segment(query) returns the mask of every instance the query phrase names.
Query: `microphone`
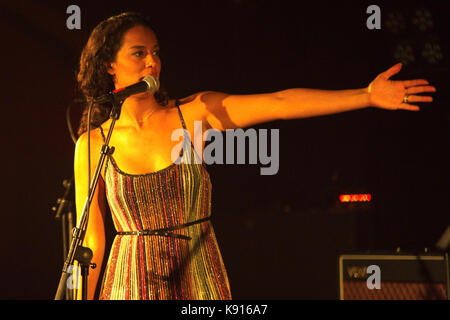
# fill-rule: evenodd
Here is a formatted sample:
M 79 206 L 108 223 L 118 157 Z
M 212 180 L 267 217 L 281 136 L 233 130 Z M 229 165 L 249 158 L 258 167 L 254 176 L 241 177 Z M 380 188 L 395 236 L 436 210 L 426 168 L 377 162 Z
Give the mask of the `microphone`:
M 105 95 L 99 97 L 95 99 L 95 103 L 104 103 L 114 101 L 121 101 L 129 97 L 129 96 L 145 92 L 155 93 L 159 89 L 160 83 L 158 78 L 149 75 L 145 77 L 139 82 L 134 84 L 123 88 L 117 89 Z

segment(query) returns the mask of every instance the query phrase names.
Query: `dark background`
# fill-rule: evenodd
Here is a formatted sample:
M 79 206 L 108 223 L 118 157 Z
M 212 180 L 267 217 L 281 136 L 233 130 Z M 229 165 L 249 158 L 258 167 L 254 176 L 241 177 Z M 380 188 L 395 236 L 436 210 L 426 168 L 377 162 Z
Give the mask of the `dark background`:
M 161 44 L 163 68 L 161 79 L 173 98 L 181 98 L 199 91 L 213 90 L 236 94 L 266 92 L 298 87 L 326 89 L 350 89 L 366 87 L 375 76 L 400 60 L 392 55 L 395 45 L 402 42 L 412 45 L 415 60 L 407 64 L 395 79 L 425 78 L 438 88 L 432 104 L 423 104 L 421 112 L 389 111 L 371 108 L 331 116 L 266 123 L 254 128 L 280 128 L 280 170 L 276 176 L 260 176 L 260 165 L 213 165 L 208 167 L 213 183 L 213 224 L 229 276 L 233 299 L 334 299 L 338 297 L 337 256 L 341 252 L 392 251 L 399 247 L 406 251 L 422 253 L 425 247 L 432 248 L 449 223 L 449 145 L 450 103 L 449 94 L 448 1 L 358 1 L 321 1 L 265 2 L 252 0 L 175 2 L 171 1 L 128 1 L 120 5 L 105 1 L 44 2 L 10 1 L 0 3 L 2 108 L 2 211 L 0 281 L 0 299 L 53 299 L 63 262 L 61 224 L 50 210 L 63 192 L 62 180 L 72 178 L 74 146 L 65 122 L 65 109 L 77 95 L 75 78 L 80 53 L 93 27 L 108 16 L 131 10 L 142 12 L 151 17 Z M 427 62 L 420 52 L 430 38 L 440 42 L 443 56 L 435 63 Z M 426 8 L 432 13 L 433 26 L 422 32 L 411 22 L 417 8 Z M 382 30 L 368 30 L 366 8 L 371 4 L 380 5 L 382 17 Z M 371 193 L 372 202 L 364 204 L 340 204 L 338 198 L 340 193 Z M 68 30 L 66 8 L 73 3 L 81 7 L 81 30 Z M 385 19 L 396 11 L 405 17 L 405 29 L 397 34 L 391 33 Z M 71 113 L 73 126 L 77 129 L 81 106 L 75 105 Z M 114 234 L 109 221 L 109 235 Z

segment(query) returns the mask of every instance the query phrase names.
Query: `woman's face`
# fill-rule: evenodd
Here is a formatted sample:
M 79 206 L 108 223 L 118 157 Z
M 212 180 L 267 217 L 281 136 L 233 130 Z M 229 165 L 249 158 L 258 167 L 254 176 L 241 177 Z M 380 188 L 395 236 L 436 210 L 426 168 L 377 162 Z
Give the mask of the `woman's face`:
M 133 84 L 142 80 L 145 76 L 150 75 L 154 76 L 159 79 L 161 68 L 161 62 L 159 56 L 159 47 L 157 39 L 153 31 L 145 26 L 135 26 L 124 33 L 122 46 L 117 53 L 115 61 L 109 64 L 107 69 L 109 74 L 113 76 L 116 90 Z

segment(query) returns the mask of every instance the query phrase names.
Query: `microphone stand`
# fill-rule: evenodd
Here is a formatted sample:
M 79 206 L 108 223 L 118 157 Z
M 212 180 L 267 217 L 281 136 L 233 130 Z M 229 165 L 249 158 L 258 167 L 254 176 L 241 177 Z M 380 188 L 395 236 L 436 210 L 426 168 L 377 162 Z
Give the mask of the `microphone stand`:
M 106 138 L 100 152 L 101 153 L 94 176 L 91 182 L 88 195 L 77 227 L 73 231 L 72 240 L 66 260 L 64 264 L 62 272 L 55 297 L 55 300 L 62 300 L 68 280 L 71 274 L 73 263 L 75 259 L 80 262 L 81 269 L 83 290 L 82 291 L 82 299 L 87 300 L 87 282 L 89 266 L 95 268 L 95 264 L 91 264 L 90 261 L 93 255 L 91 249 L 87 248 L 81 246 L 83 242 L 88 221 L 88 211 L 91 204 L 101 171 L 107 154 L 112 154 L 114 151 L 114 147 L 109 147 L 110 138 L 116 121 L 119 117 L 123 100 L 118 101 L 111 96 L 112 109 L 110 115 L 112 121 Z
M 72 201 L 68 200 L 70 191 L 71 191 L 73 184 L 74 179 L 73 175 L 70 181 L 65 179 L 63 181 L 63 185 L 66 189 L 62 198 L 57 198 L 57 206 L 52 206 L 52 211 L 56 213 L 54 218 L 57 220 L 61 220 L 62 229 L 63 247 L 63 258 L 66 258 L 68 246 L 71 241 L 70 233 L 74 227 L 74 210 Z M 71 292 L 66 287 L 65 296 L 66 300 L 72 300 Z

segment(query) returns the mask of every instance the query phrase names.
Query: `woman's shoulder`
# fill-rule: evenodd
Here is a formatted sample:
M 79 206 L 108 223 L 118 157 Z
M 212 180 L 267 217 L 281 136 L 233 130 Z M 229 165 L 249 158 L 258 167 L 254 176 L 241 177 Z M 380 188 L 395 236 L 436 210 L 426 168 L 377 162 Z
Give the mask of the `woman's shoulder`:
M 100 134 L 100 130 L 99 127 L 91 127 L 89 134 L 91 141 L 98 138 Z M 77 140 L 77 144 L 79 144 L 86 143 L 88 139 L 88 132 L 87 130 L 81 134 L 78 138 Z
M 187 109 L 191 109 L 205 104 L 205 99 L 208 95 L 216 93 L 213 91 L 201 91 L 203 92 L 199 92 L 195 93 L 183 98 L 177 99 L 179 106 Z
M 179 107 L 183 114 L 194 119 L 201 119 L 205 114 L 207 110 L 208 102 L 211 96 L 217 93 L 213 91 L 204 91 L 195 93 L 183 98 L 177 99 Z
M 89 140 L 88 137 L 88 131 L 86 131 L 79 136 L 75 146 L 76 154 L 80 152 L 77 152 L 78 151 L 82 151 L 84 154 L 83 150 L 87 150 L 88 144 L 90 144 L 91 151 L 92 150 L 96 150 L 101 147 L 103 140 L 99 127 L 95 127 L 97 128 L 91 128 L 89 137 L 91 138 Z

